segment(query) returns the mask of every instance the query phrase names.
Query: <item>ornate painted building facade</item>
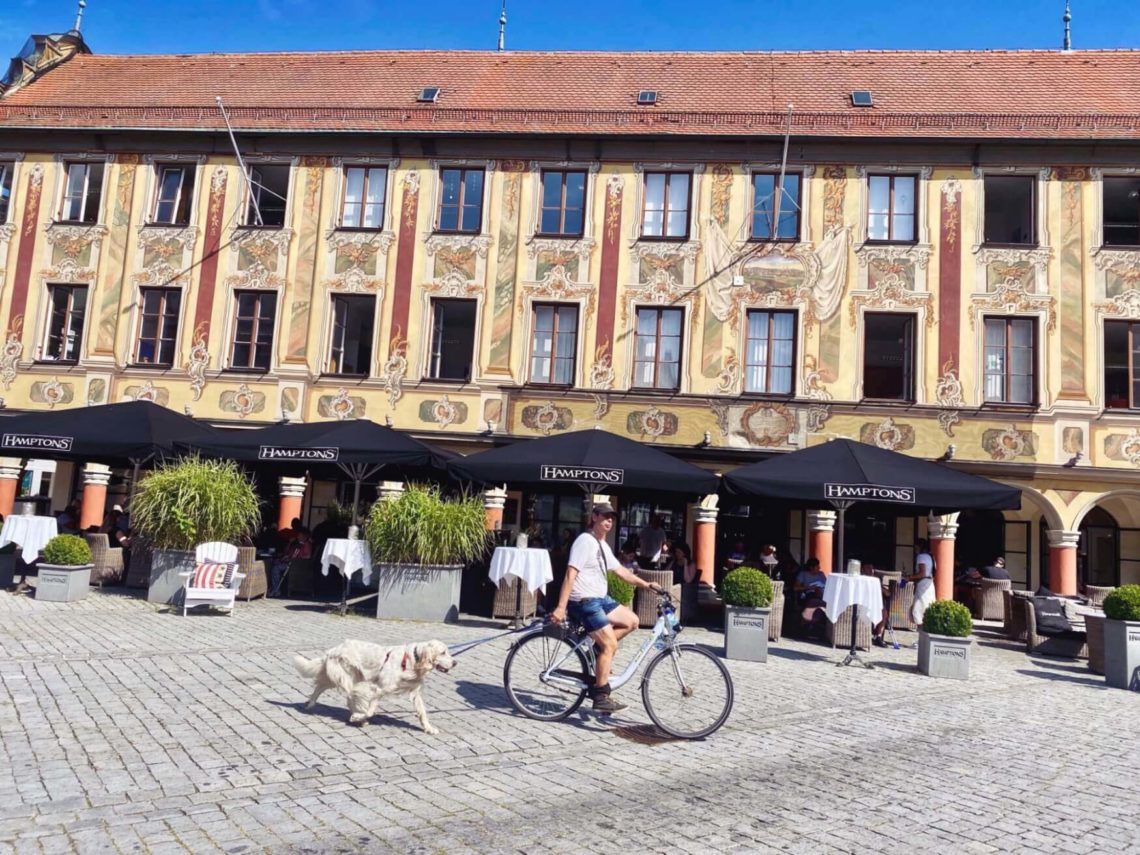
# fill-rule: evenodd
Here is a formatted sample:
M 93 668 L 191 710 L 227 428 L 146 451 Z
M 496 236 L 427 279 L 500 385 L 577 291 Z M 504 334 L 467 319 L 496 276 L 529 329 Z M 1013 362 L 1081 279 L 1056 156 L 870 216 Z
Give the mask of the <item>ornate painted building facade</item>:
M 0 387 L 8 410 L 77 407 L 144 398 L 221 424 L 368 417 L 468 451 L 504 435 L 529 436 L 596 426 L 684 452 L 714 469 L 844 436 L 995 477 L 1024 489 L 1023 509 L 998 520 L 1000 543 L 1021 584 L 1072 587 L 1078 567 L 1089 584 L 1140 580 L 1140 118 L 1140 54 L 1127 52 L 700 54 L 309 54 L 190 57 L 99 57 L 58 45 L 9 75 L 0 103 Z M 897 523 L 890 557 L 906 564 L 915 533 L 953 538 L 958 519 Z M 788 543 L 798 550 L 825 537 L 829 515 L 788 515 Z M 212 97 L 219 92 L 230 110 L 250 182 L 234 157 Z M 784 123 L 790 128 L 789 160 L 780 176 Z

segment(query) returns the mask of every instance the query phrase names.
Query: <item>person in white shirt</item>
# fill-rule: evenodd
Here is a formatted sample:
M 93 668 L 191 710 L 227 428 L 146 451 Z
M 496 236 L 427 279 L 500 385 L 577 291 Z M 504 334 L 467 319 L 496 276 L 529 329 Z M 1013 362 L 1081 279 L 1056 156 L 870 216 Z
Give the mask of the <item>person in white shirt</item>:
M 616 515 L 612 506 L 607 503 L 593 505 L 590 527 L 576 538 L 571 547 L 566 574 L 562 586 L 557 607 L 551 614 L 551 620 L 556 624 L 564 623 L 568 614 L 588 631 L 596 646 L 596 683 L 590 692 L 594 710 L 606 714 L 622 711 L 629 705 L 611 699 L 609 681 L 612 662 L 620 639 L 639 627 L 638 617 L 630 608 L 619 604 L 608 595 L 607 571 L 611 571 L 634 587 L 659 591 L 660 587 L 638 577 L 617 560 L 605 539 L 613 527 Z
M 935 599 L 935 595 L 933 579 L 934 573 L 934 561 L 929 551 L 929 542 L 921 538 L 917 543 L 917 548 L 913 574 L 906 578 L 915 584 L 914 598 L 911 613 L 912 619 L 917 625 L 921 626 L 923 616 L 926 609 Z
M 639 541 L 638 552 L 641 559 L 643 568 L 647 569 L 663 561 L 662 550 L 667 538 L 660 516 L 655 514 L 651 517 L 649 526 L 643 529 L 639 535 Z

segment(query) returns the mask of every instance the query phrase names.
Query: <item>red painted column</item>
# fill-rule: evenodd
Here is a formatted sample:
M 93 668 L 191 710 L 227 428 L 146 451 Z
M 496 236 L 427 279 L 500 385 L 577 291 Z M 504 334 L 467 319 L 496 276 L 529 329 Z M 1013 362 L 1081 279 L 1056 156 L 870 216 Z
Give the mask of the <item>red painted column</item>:
M 12 294 L 6 329 L 6 339 L 11 343 L 13 336 L 18 343 L 22 334 L 24 316 L 32 272 L 32 267 L 38 230 L 40 208 L 44 179 L 44 164 L 36 163 L 28 170 L 25 188 L 25 208 L 19 234 L 18 250 L 12 283 Z
M 958 523 L 958 512 L 938 517 L 929 517 L 928 522 L 928 532 L 932 556 L 935 563 L 934 585 L 936 600 L 952 600 L 954 596 L 954 548 Z
M 110 468 L 106 465 L 95 463 L 89 463 L 84 466 L 83 473 L 83 488 L 79 524 L 80 531 L 84 531 L 92 526 L 102 526 L 106 510 L 106 502 L 107 490 L 111 474 Z
M 832 571 L 833 563 L 833 545 L 834 531 L 837 515 L 835 511 L 807 511 L 807 520 L 809 532 L 809 558 L 817 558 L 820 563 L 820 568 L 823 573 L 828 574 Z
M 389 335 L 389 356 L 406 352 L 413 272 L 417 240 L 416 232 L 420 183 L 420 173 L 412 170 L 404 177 L 400 224 L 398 233 L 396 267 L 393 290 L 393 299 Z
M 279 531 L 289 529 L 294 519 L 301 517 L 306 483 L 304 478 L 281 476 L 279 480 L 279 513 L 277 527 Z
M 0 515 L 6 518 L 13 512 L 15 498 L 17 494 L 19 481 L 22 473 L 22 460 L 18 458 L 5 458 L 0 458 Z
M 506 490 L 502 487 L 489 489 L 484 491 L 485 527 L 487 531 L 496 531 L 501 530 L 503 521 L 504 509 L 506 501 Z
M 713 502 L 711 506 L 698 505 L 695 510 L 693 559 L 698 569 L 700 581 L 711 586 L 715 584 L 715 567 L 716 533 L 718 509 Z
M 961 272 L 961 184 L 956 178 L 949 178 L 942 183 L 941 192 L 939 248 L 938 307 L 937 319 L 938 323 L 939 363 L 942 376 L 960 365 L 958 354 L 960 342 Z
M 1077 595 L 1077 558 L 1076 553 L 1081 533 L 1062 530 L 1047 530 L 1049 545 L 1049 588 L 1053 593 L 1065 596 Z
M 204 236 L 203 255 L 199 270 L 199 279 L 195 309 L 191 347 L 201 347 L 202 352 L 209 354 L 209 334 L 210 320 L 216 286 L 220 252 L 222 248 L 223 219 L 227 180 L 227 167 L 219 166 L 212 171 L 207 209 L 207 222 Z

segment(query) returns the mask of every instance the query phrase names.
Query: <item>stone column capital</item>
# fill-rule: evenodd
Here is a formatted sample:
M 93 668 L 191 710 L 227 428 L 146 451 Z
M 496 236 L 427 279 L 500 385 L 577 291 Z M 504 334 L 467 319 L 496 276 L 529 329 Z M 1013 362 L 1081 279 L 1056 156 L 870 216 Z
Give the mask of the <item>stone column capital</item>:
M 109 484 L 111 473 L 110 467 L 103 464 L 95 463 L 86 463 L 82 471 L 84 485 L 105 486 Z
M 830 510 L 809 510 L 807 513 L 807 522 L 809 531 L 822 532 L 833 532 L 835 528 L 837 516 L 837 512 Z
M 23 466 L 23 462 L 21 458 L 0 457 L 0 480 L 18 480 L 22 474 Z
M 279 491 L 281 496 L 295 497 L 300 498 L 304 496 L 306 486 L 306 479 L 302 477 L 281 476 L 279 479 Z
M 1069 549 L 1076 549 L 1079 543 L 1080 537 L 1080 531 L 1052 530 L 1046 532 L 1050 548 Z
M 502 510 L 505 506 L 507 495 L 506 487 L 496 487 L 485 490 L 483 494 L 484 505 L 485 509 L 498 510 Z

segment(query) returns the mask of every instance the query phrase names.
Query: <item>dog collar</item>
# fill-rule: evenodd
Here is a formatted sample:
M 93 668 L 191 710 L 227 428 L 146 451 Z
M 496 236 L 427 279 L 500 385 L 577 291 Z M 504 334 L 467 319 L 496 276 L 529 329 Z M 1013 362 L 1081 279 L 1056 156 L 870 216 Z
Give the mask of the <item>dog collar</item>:
M 407 670 L 408 664 L 408 655 L 405 650 L 402 661 L 401 666 L 401 670 Z

